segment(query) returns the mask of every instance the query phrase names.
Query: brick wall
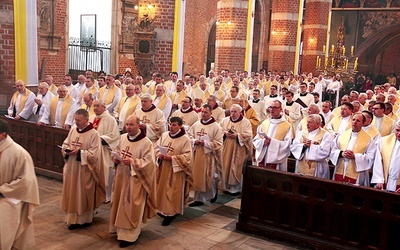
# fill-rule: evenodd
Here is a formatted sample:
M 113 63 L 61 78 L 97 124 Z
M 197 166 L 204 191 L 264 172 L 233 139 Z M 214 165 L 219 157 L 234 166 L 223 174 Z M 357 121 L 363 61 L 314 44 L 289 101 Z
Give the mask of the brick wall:
M 331 3 L 327 1 L 321 2 L 307 1 L 306 4 L 304 19 L 303 44 L 303 53 L 301 65 L 301 72 L 311 72 L 315 75 L 317 73 L 316 68 L 316 64 L 317 56 L 321 56 L 321 68 L 325 67 L 324 66 L 324 58 L 322 57 L 323 51 L 323 47 L 326 43 L 326 36 L 328 21 L 328 15 L 331 7 Z
M 175 4 L 175 0 L 159 0 L 155 2 L 157 10 L 157 16 L 154 23 L 154 26 L 159 29 L 162 29 L 161 32 L 165 32 L 164 34 L 158 33 L 156 38 L 154 62 L 155 62 L 155 71 L 157 71 L 165 77 L 166 77 L 172 68 L 172 55 L 174 20 Z
M 204 0 L 193 0 L 189 1 L 186 1 L 186 10 L 185 17 L 186 21 L 185 25 L 184 52 L 183 58 L 184 64 L 184 72 L 187 72 L 197 76 L 200 74 L 205 74 L 205 65 L 207 58 L 208 41 L 210 29 L 216 20 L 217 10 L 217 4 L 218 0 L 207 0 L 207 4 L 204 4 Z
M 375 74 L 376 76 L 379 72 L 379 71 L 383 73 L 387 77 L 390 73 L 394 72 L 398 75 L 400 75 L 400 53 L 398 45 L 394 44 L 393 44 L 387 48 L 382 54 L 380 67 L 379 69 L 379 65 L 371 65 L 370 67 L 376 66 L 377 68 Z M 373 73 L 373 70 L 369 69 L 369 71 L 365 70 L 365 72 L 372 71 Z M 363 64 L 365 62 L 361 61 L 360 60 L 360 64 Z M 359 69 L 362 70 L 362 68 Z
M 240 70 L 244 70 L 246 36 L 247 26 L 247 6 L 242 5 L 244 1 L 233 0 L 229 1 L 221 1 L 221 6 L 218 10 L 217 16 L 220 23 L 217 27 L 216 34 L 217 43 L 216 44 L 215 67 L 216 71 L 219 72 L 223 69 L 228 69 L 231 71 Z M 241 8 L 236 7 L 237 5 L 242 3 Z M 231 24 L 227 23 L 231 20 Z M 228 7 L 230 6 L 236 6 L 234 7 Z
M 135 76 L 137 75 L 137 71 L 134 60 L 133 58 L 129 58 L 126 54 L 119 54 L 118 57 L 118 74 L 124 74 L 126 69 L 127 68 L 131 68 L 132 71 L 130 72 Z M 109 72 L 112 74 L 115 72 Z M 109 73 L 108 71 L 107 74 Z
M 67 57 L 66 59 L 68 47 L 65 45 L 68 44 L 66 34 L 68 34 L 67 29 L 67 23 L 66 21 L 68 8 L 67 1 L 69 0 L 57 0 L 55 5 L 54 16 L 55 21 L 54 28 L 54 35 L 59 42 L 59 46 L 53 49 L 48 49 L 43 46 L 39 46 L 39 72 L 41 71 L 42 61 L 45 60 L 46 64 L 44 71 L 44 75 L 52 75 L 54 79 L 54 83 L 58 85 L 63 83 L 64 76 L 67 72 Z M 41 38 L 38 34 L 39 44 L 42 43 L 45 38 Z M 40 35 L 40 26 L 39 28 L 39 33 Z
M 0 6 L 0 87 L 0 112 L 4 112 L 8 105 L 11 97 L 11 93 L 14 93 L 13 85 L 15 81 L 14 44 L 14 37 L 13 14 L 13 0 L 3 0 Z
M 284 0 L 274 1 L 272 3 L 271 37 L 270 42 L 269 60 L 268 70 L 293 70 L 295 58 L 295 51 L 297 31 L 297 25 L 298 21 L 296 17 L 298 16 L 299 3 L 298 1 Z

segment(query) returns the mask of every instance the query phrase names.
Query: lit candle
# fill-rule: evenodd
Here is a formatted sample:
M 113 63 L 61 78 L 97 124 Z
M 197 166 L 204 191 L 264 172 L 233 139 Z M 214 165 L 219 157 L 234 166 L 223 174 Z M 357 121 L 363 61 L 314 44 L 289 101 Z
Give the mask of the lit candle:
M 358 66 L 358 57 L 356 57 L 354 65 L 354 71 L 356 71 Z
M 343 55 L 345 55 L 345 52 L 346 50 L 344 45 L 342 48 Z
M 334 58 L 332 58 L 331 65 L 332 63 L 332 67 L 334 67 Z
M 321 58 L 319 58 L 318 61 L 318 68 L 320 68 L 321 64 Z
M 335 49 L 334 45 L 332 45 L 331 51 L 332 55 L 334 53 L 334 49 Z
M 351 46 L 351 55 L 355 54 L 354 53 L 354 46 Z
M 319 67 L 318 62 L 320 57 L 318 56 L 317 55 L 316 64 L 317 69 Z
M 326 48 L 326 46 L 324 44 L 322 48 L 323 52 L 325 52 Z

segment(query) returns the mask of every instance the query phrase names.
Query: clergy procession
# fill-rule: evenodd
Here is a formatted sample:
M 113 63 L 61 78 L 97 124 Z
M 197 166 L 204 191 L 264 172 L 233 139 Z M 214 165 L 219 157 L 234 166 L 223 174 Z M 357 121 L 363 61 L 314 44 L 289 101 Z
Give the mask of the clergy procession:
M 16 93 L 12 96 L 7 118 L 35 123 L 39 126 L 51 126 L 69 130 L 68 136 L 60 147 L 65 161 L 63 176 L 61 208 L 69 230 L 77 230 L 91 226 L 98 207 L 104 203 L 110 203 L 109 232 L 116 234 L 121 248 L 130 246 L 139 238 L 142 229 L 154 215 L 162 217 L 162 226 L 169 226 L 176 217 L 183 214 L 186 207 L 206 206 L 217 201 L 219 191 L 235 197 L 241 194 L 243 166 L 248 162 L 261 168 L 292 172 L 290 162 L 295 162 L 294 172 L 301 175 L 334 180 L 340 182 L 400 193 L 399 166 L 396 161 L 400 156 L 400 107 L 400 95 L 396 83 L 377 85 L 360 93 L 354 89 L 348 89 L 339 76 L 314 76 L 310 74 L 296 75 L 291 72 L 263 71 L 254 73 L 224 70 L 218 75 L 213 71 L 197 77 L 187 74 L 180 78 L 176 72 L 171 72 L 168 79 L 154 71 L 151 81 L 145 82 L 141 76 L 134 77 L 129 67 L 124 74 L 113 75 L 99 74 L 96 79 L 90 69 L 74 83 L 70 75 L 65 75 L 65 83 L 54 83 L 51 76 L 40 82 L 36 96 L 21 80 L 15 81 Z M 24 222 L 17 225 L 0 223 L 1 249 L 26 248 L 33 240 L 31 213 L 38 204 L 38 187 L 30 154 L 11 140 L 6 121 L 0 120 L 0 196 L 0 203 L 10 202 L 18 206 L 13 208 L 1 206 L 1 214 L 17 214 Z M 18 171 L 12 172 L 8 168 L 15 165 Z

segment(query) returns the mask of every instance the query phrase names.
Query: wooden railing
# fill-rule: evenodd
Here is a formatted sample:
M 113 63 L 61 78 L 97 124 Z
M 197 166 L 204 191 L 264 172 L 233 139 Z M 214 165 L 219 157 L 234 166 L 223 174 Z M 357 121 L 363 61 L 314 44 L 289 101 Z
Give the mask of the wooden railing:
M 9 134 L 15 142 L 19 144 L 29 152 L 33 159 L 36 169 L 36 173 L 50 177 L 62 180 L 62 177 L 64 161 L 62 157 L 61 150 L 57 145 L 61 145 L 67 136 L 69 131 L 63 129 L 45 126 L 38 126 L 34 123 L 10 119 L 3 117 L 0 118 L 7 121 L 9 125 Z
M 254 166 L 247 166 L 244 171 L 241 207 L 237 228 L 243 231 L 264 235 L 274 238 L 317 249 L 400 249 L 400 195 L 371 188 L 354 186 L 321 179 L 304 177 L 295 174 L 259 168 Z

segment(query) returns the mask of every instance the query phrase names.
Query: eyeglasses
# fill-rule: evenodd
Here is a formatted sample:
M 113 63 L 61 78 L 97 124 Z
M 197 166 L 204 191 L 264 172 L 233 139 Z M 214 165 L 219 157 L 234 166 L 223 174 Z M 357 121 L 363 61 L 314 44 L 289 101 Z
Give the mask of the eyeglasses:
M 280 109 L 282 107 L 271 106 L 269 107 L 267 108 L 269 109 Z

